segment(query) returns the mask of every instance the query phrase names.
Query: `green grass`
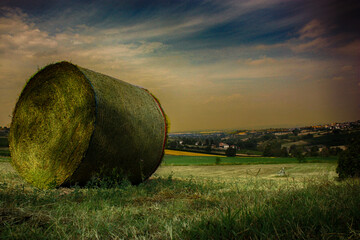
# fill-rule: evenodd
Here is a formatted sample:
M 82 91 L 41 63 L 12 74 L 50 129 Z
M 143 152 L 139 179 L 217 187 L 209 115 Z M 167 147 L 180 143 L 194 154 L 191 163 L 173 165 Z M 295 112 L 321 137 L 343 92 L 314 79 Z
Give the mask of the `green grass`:
M 242 154 L 257 155 L 262 155 L 263 152 L 261 151 L 254 150 L 244 149 L 240 149 L 242 150 L 238 150 L 237 153 Z
M 0 162 L 10 162 L 10 157 L 4 156 L 0 156 Z
M 236 165 L 213 165 L 205 166 L 199 165 L 177 166 L 162 166 L 156 173 L 162 176 L 166 176 L 171 175 L 177 178 L 194 178 L 204 180 L 225 182 L 238 182 L 236 181 L 246 182 L 248 178 L 255 177 L 268 180 L 279 181 L 288 181 L 288 180 L 300 182 L 305 179 L 309 179 L 315 177 L 320 177 L 330 179 L 335 179 L 337 176 L 335 172 L 336 164 L 332 163 L 308 163 L 304 164 L 294 163 L 289 164 L 258 164 Z M 277 173 L 284 167 L 286 175 L 284 177 L 280 177 Z
M 360 239 L 360 182 L 356 180 L 338 182 L 334 180 L 336 163 L 328 163 L 240 165 L 202 166 L 162 166 L 150 180 L 137 186 L 132 186 L 126 182 L 109 186 L 106 182 L 95 182 L 83 188 L 76 187 L 47 190 L 39 190 L 24 183 L 8 162 L 0 162 L 0 239 L 7 239 L 222 239 Z M 280 177 L 276 174 L 281 167 L 285 167 L 287 177 Z
M 294 163 L 298 163 L 298 160 L 295 158 L 268 157 L 227 157 L 225 158 L 221 158 L 220 164 L 277 164 Z M 162 165 L 166 166 L 167 165 L 181 166 L 194 165 L 214 165 L 217 157 L 197 156 L 181 156 L 165 155 Z M 306 162 L 311 163 L 333 163 L 337 161 L 336 157 L 310 157 L 306 158 Z

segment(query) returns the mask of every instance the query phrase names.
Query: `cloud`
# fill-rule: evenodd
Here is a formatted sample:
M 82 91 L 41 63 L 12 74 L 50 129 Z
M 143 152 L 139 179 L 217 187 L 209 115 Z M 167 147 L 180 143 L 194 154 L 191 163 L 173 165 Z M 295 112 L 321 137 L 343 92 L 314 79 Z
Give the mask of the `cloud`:
M 346 45 L 339 46 L 334 49 L 334 50 L 337 54 L 354 57 L 360 57 L 360 40 L 358 39 L 355 40 L 350 42 L 345 44 Z
M 0 17 L 0 22 L 5 24 L 0 24 L 0 53 L 2 57 L 7 56 L 18 56 L 20 60 L 25 57 L 24 61 L 28 61 L 33 57 L 37 62 L 44 63 L 62 58 L 67 59 L 74 59 L 84 61 L 88 59 L 101 62 L 106 63 L 121 59 L 128 59 L 129 63 L 134 62 L 137 57 L 143 57 L 160 50 L 166 47 L 162 42 L 151 42 L 141 41 L 127 44 L 119 42 L 116 38 L 110 38 L 100 31 L 90 30 L 84 27 L 85 35 L 80 31 L 72 34 L 70 30 L 58 34 L 52 35 L 36 27 L 36 25 L 28 20 L 26 15 L 18 11 L 7 11 L 4 17 Z
M 302 15 L 280 17 L 273 21 L 271 17 L 262 19 L 260 12 L 270 13 L 267 8 L 282 7 L 282 1 L 259 1 L 219 1 L 203 2 L 202 7 L 190 8 L 176 12 L 177 7 L 183 9 L 177 4 L 173 8 L 162 10 L 160 14 L 154 14 L 150 11 L 139 11 L 140 18 L 125 23 L 115 20 L 108 16 L 109 20 L 99 21 L 97 9 L 89 10 L 96 24 L 89 24 L 88 20 L 80 24 L 74 23 L 75 11 L 67 13 L 69 20 L 65 18 L 56 20 L 57 14 L 50 18 L 42 16 L 30 17 L 18 9 L 2 9 L 3 13 L 0 18 L 0 103 L 9 114 L 27 79 L 40 67 L 56 61 L 67 60 L 79 65 L 147 88 L 159 98 L 172 121 L 175 130 L 195 128 L 215 128 L 220 121 L 233 127 L 257 121 L 257 124 L 266 124 L 262 119 L 277 122 L 281 119 L 288 119 L 288 109 L 293 109 L 290 115 L 295 119 L 303 119 L 305 114 L 317 114 L 333 102 L 345 102 L 343 95 L 348 94 L 345 90 L 338 96 L 331 91 L 359 83 L 355 75 L 353 59 L 336 56 L 354 56 L 359 43 L 342 35 L 329 35 L 328 26 L 316 18 L 299 21 Z M 271 36 L 274 31 L 287 35 L 269 42 L 268 38 L 261 35 Z M 3 115 L 0 119 L 0 125 L 8 123 L 9 119 Z M 209 118 L 214 119 L 214 125 L 205 126 Z M 208 3 L 216 6 L 208 11 L 204 10 Z M 234 36 L 229 45 L 225 40 Z M 270 22 L 260 26 L 266 19 Z M 81 18 L 87 17 L 82 11 Z M 297 28 L 287 28 L 295 24 Z M 252 38 L 260 39 L 253 43 Z M 245 32 L 243 38 L 238 37 Z M 326 106 L 322 110 L 320 104 Z
M 18 53 L 22 53 L 26 55 L 30 55 L 32 50 L 40 51 L 43 49 L 53 48 L 57 46 L 57 42 L 50 38 L 48 34 L 41 31 L 32 24 L 27 24 L 25 21 L 27 15 L 22 13 L 19 9 L 14 10 L 8 9 L 3 8 L 2 11 L 5 11 L 5 16 L 0 18 L 0 53 L 7 55 Z
M 271 58 L 264 56 L 258 59 L 253 59 L 251 58 L 247 59 L 245 63 L 249 65 L 255 65 L 255 66 L 267 64 L 274 64 L 278 61 L 273 58 Z
M 343 81 L 344 79 L 344 77 L 342 76 L 335 76 L 331 79 L 334 81 Z
M 3 14 L 3 17 L 1 17 L 0 28 L 0 32 L 1 34 L 6 33 L 13 33 L 14 31 L 21 30 L 23 31 L 28 29 L 30 27 L 26 24 L 22 24 L 22 20 L 28 16 L 19 9 L 14 9 L 3 7 L 0 10 Z
M 321 24 L 319 20 L 315 19 L 314 19 L 301 28 L 299 32 L 300 35 L 300 39 L 312 38 L 316 38 L 323 35 L 326 32 L 324 28 Z
M 27 79 L 39 68 L 47 64 L 63 60 L 67 60 L 88 68 L 132 82 L 136 84 L 139 82 L 145 83 L 145 87 L 150 87 L 146 81 L 152 82 L 154 89 L 159 84 L 172 78 L 169 73 L 165 74 L 158 68 L 151 68 L 151 61 L 148 59 L 157 52 L 167 48 L 162 42 L 135 41 L 131 43 L 121 43 L 116 38 L 110 38 L 103 34 L 101 30 L 97 31 L 85 27 L 81 27 L 83 32 L 72 33 L 71 30 L 66 31 L 56 34 L 51 34 L 38 28 L 36 24 L 31 21 L 26 14 L 17 9 L 8 9 L 4 8 L 0 10 L 5 13 L 0 17 L 0 103 L 8 114 L 4 115 L 0 117 L 0 122 L 6 124 L 9 120 L 7 116 L 13 110 L 9 107 L 14 105 L 16 100 Z
M 304 25 L 298 32 L 299 36 L 288 41 L 288 47 L 296 53 L 311 52 L 317 52 L 329 48 L 334 41 L 334 39 L 325 35 L 330 31 L 318 20 L 313 18 L 313 20 Z
M 291 50 L 295 54 L 303 54 L 303 56 L 312 57 L 319 57 L 330 56 L 338 58 L 341 61 L 348 61 L 348 58 L 352 58 L 360 56 L 360 40 L 351 35 L 338 33 L 339 34 L 331 34 L 331 26 L 323 25 L 318 19 L 314 19 L 303 26 L 298 32 L 298 36 L 280 43 L 270 44 L 260 44 L 253 46 L 253 49 L 265 53 L 283 52 L 287 54 L 286 50 Z
M 346 65 L 342 67 L 341 70 L 345 71 L 349 71 L 353 70 L 353 69 L 352 65 Z
M 308 52 L 317 51 L 321 50 L 330 46 L 330 44 L 328 41 L 328 39 L 319 37 L 310 41 L 307 41 L 303 43 L 294 44 L 290 45 L 290 47 L 295 53 Z

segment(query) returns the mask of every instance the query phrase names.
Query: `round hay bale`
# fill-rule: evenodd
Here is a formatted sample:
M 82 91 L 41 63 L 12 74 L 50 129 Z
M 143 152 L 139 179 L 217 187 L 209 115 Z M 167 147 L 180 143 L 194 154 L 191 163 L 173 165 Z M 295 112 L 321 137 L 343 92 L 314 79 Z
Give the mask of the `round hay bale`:
M 76 184 L 85 184 L 94 176 L 106 176 L 113 174 L 124 176 L 134 184 L 140 183 L 150 177 L 160 164 L 164 153 L 164 149 L 167 133 L 166 117 L 157 99 L 145 89 L 87 69 L 65 62 L 61 62 L 47 66 L 34 75 L 28 82 L 22 92 L 14 110 L 9 137 L 12 164 L 23 178 L 36 187 L 45 189 L 62 185 Z

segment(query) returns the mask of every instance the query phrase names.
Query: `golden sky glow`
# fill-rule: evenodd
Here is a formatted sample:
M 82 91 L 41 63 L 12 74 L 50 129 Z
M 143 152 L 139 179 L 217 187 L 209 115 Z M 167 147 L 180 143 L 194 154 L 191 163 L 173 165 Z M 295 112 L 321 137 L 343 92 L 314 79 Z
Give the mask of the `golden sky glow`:
M 117 14 L 106 14 L 110 9 L 93 6 L 86 8 L 59 8 L 49 2 L 42 11 L 36 11 L 23 1 L 6 2 L 1 5 L 0 24 L 0 125 L 9 125 L 11 112 L 26 81 L 40 68 L 50 63 L 65 60 L 86 68 L 147 88 L 157 96 L 170 119 L 172 132 L 192 130 L 297 126 L 338 121 L 351 121 L 360 119 L 360 87 L 359 68 L 360 38 L 355 29 L 359 22 L 359 17 L 353 16 L 352 8 L 339 8 L 338 1 L 323 1 L 314 7 L 310 1 L 258 1 L 235 1 L 207 2 L 206 8 L 190 2 L 191 9 L 175 3 L 170 6 L 152 4 L 151 9 L 143 12 L 143 5 L 126 6 L 127 12 L 137 10 L 138 15 L 121 17 L 123 6 L 116 5 Z M 336 19 L 337 14 L 349 16 L 343 21 Z M 356 10 L 359 4 L 349 1 Z M 287 7 L 293 11 L 288 13 Z M 306 8 L 314 10 L 309 12 Z

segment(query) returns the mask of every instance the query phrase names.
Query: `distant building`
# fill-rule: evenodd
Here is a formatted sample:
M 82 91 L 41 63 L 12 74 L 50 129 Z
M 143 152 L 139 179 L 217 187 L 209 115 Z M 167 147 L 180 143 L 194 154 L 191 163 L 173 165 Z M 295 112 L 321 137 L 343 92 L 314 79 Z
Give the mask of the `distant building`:
M 337 146 L 331 146 L 330 149 L 333 149 L 338 148 L 342 150 L 346 150 L 347 148 L 348 147 L 344 145 L 341 145 Z
M 288 131 L 286 132 L 275 132 L 274 135 L 277 136 L 286 135 L 291 133 L 293 133 Z
M 225 143 L 221 142 L 220 144 L 219 142 L 219 148 L 228 149 L 229 147 L 229 145 Z

